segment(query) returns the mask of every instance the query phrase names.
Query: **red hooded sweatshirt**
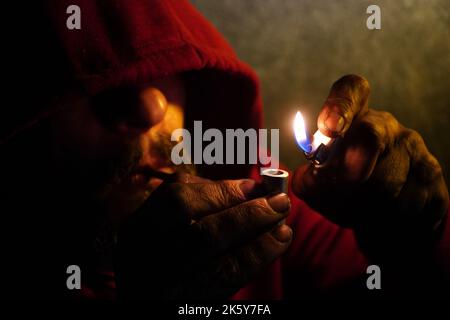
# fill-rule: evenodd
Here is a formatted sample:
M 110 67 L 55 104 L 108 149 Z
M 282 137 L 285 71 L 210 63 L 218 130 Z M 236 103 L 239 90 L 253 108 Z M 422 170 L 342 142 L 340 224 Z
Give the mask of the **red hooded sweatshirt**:
M 49 22 L 43 29 L 41 37 L 56 49 L 42 56 L 45 73 L 50 73 L 53 80 L 57 75 L 57 82 L 39 85 L 40 92 L 44 86 L 49 91 L 64 87 L 64 83 L 74 81 L 93 95 L 103 90 L 128 84 L 135 84 L 175 74 L 188 72 L 188 103 L 186 114 L 188 127 L 192 120 L 202 120 L 204 127 L 223 128 L 260 128 L 262 123 L 262 108 L 257 77 L 250 67 L 239 60 L 229 45 L 208 21 L 186 0 L 114 0 L 104 1 L 82 0 L 47 1 L 43 11 Z M 338 296 L 368 292 L 366 285 L 366 268 L 369 263 L 359 249 L 352 230 L 339 227 L 312 210 L 303 202 L 291 194 L 292 208 L 288 221 L 294 233 L 293 241 L 288 252 L 273 264 L 259 277 L 235 294 L 234 299 L 274 299 L 321 296 Z M 52 112 L 51 108 L 31 107 L 9 117 L 9 124 L 2 128 L 2 140 L 9 139 Z M 248 166 L 223 166 L 213 165 L 203 169 L 210 178 L 239 178 L 251 176 L 257 179 L 257 170 Z M 436 254 L 440 261 L 439 265 L 448 273 L 450 252 L 450 229 L 447 225 L 442 238 L 436 245 Z M 81 10 L 81 30 L 69 30 L 66 26 L 68 5 L 77 5 Z

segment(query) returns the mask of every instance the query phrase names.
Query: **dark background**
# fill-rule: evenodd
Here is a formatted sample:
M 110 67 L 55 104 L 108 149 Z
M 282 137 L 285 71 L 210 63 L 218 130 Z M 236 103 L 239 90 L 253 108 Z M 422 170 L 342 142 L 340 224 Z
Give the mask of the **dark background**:
M 239 57 L 251 65 L 256 71 L 261 79 L 265 113 L 265 127 L 270 128 L 280 128 L 280 144 L 281 160 L 292 169 L 304 161 L 295 144 L 292 132 L 292 121 L 296 110 L 300 109 L 307 119 L 309 128 L 316 130 L 315 118 L 333 82 L 343 75 L 350 73 L 360 74 L 369 80 L 372 90 L 370 106 L 376 109 L 384 109 L 394 114 L 404 125 L 415 129 L 421 133 L 433 154 L 438 158 L 444 169 L 447 181 L 450 182 L 450 141 L 448 133 L 450 122 L 449 110 L 450 102 L 450 0 L 383 0 L 379 1 L 339 0 L 191 0 L 197 7 L 225 36 L 235 49 Z M 372 3 L 381 7 L 381 30 L 367 30 L 366 25 L 366 9 Z

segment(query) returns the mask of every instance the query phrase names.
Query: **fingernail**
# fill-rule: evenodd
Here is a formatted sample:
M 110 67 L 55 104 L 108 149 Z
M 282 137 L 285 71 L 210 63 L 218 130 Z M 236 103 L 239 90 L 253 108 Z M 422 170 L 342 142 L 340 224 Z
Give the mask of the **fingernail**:
M 329 113 L 327 118 L 325 119 L 324 124 L 327 129 L 336 133 L 340 133 L 343 129 L 345 124 L 345 120 L 341 115 L 334 111 Z
M 254 180 L 250 179 L 246 179 L 242 181 L 239 186 L 242 192 L 245 196 L 251 195 L 255 187 L 256 182 Z
M 271 206 L 274 211 L 278 212 L 283 213 L 289 210 L 290 208 L 290 201 L 288 196 L 284 193 L 280 193 L 280 194 L 275 195 L 267 199 L 268 204 Z
M 275 239 L 276 238 L 278 241 L 283 242 L 288 242 L 292 237 L 292 229 L 286 225 L 282 225 L 273 229 L 271 233 Z

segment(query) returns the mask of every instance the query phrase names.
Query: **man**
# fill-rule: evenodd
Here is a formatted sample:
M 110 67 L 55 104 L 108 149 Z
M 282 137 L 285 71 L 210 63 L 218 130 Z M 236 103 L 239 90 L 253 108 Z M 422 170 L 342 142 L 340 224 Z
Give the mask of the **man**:
M 80 0 L 81 29 L 69 30 L 66 25 L 68 1 L 48 1 L 33 12 L 33 25 L 39 36 L 31 54 L 16 67 L 32 79 L 21 102 L 5 111 L 7 122 L 2 129 L 3 170 L 5 214 L 3 237 L 7 294 L 22 296 L 109 298 L 270 298 L 323 297 L 370 294 L 366 284 L 366 267 L 371 264 L 379 265 L 382 273 L 382 297 L 400 294 L 441 294 L 448 288 L 450 231 L 447 222 L 448 194 L 440 166 L 417 133 L 400 125 L 392 115 L 369 108 L 369 84 L 364 78 L 353 75 L 343 77 L 334 84 L 318 118 L 318 127 L 326 136 L 343 138 L 343 147 L 325 170 L 303 165 L 297 169 L 290 184 L 296 195 L 266 194 L 259 188 L 257 168 L 247 165 L 177 166 L 170 161 L 171 131 L 184 126 L 190 128 L 195 120 L 202 120 L 204 128 L 259 128 L 261 123 L 261 105 L 257 80 L 251 69 L 240 61 L 220 35 L 187 1 L 100 1 Z M 68 290 L 66 269 L 73 264 L 81 268 L 81 290 Z

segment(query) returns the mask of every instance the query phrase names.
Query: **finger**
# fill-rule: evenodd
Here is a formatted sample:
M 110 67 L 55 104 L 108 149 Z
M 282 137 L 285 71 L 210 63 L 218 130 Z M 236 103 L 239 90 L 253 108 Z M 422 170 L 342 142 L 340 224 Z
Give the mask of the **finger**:
M 353 123 L 352 127 L 342 141 L 341 148 L 337 150 L 336 155 L 337 161 L 334 162 L 336 174 L 340 182 L 355 184 L 364 182 L 368 180 L 376 166 L 379 156 L 384 153 L 385 149 L 392 146 L 400 130 L 400 126 L 395 118 L 390 113 L 373 110 L 369 110 L 365 115 Z
M 167 182 L 174 183 L 172 182 L 185 183 L 211 183 L 214 181 L 205 178 L 194 175 L 193 175 L 186 173 L 182 173 L 178 172 L 169 176 L 171 177 L 167 179 Z
M 178 293 L 182 292 L 181 296 L 200 299 L 214 299 L 227 298 L 245 285 L 253 278 L 263 271 L 267 266 L 283 254 L 287 249 L 292 239 L 292 230 L 286 225 L 276 227 L 273 231 L 263 234 L 250 243 L 218 259 L 212 263 L 202 272 L 190 277 L 183 283 L 174 292 Z
M 398 146 L 399 137 L 403 129 L 394 117 L 390 113 L 373 110 L 369 110 L 366 114 L 356 121 L 343 140 L 340 148 L 333 157 L 326 168 L 316 168 L 310 165 L 299 167 L 293 175 L 293 190 L 296 195 L 306 201 L 309 205 L 334 221 L 338 221 L 342 224 L 352 217 L 348 210 L 342 210 L 338 208 L 345 208 L 349 202 L 354 203 L 359 196 L 357 192 L 363 183 L 371 179 L 373 184 L 383 186 L 384 190 L 388 190 L 390 194 L 396 194 L 405 180 L 408 173 L 409 158 L 404 149 Z M 343 212 L 347 211 L 347 217 L 338 216 L 339 211 Z
M 211 255 L 216 255 L 226 251 L 230 248 L 241 245 L 272 228 L 287 216 L 290 208 L 290 202 L 289 197 L 285 194 L 279 194 L 266 198 L 259 198 L 241 204 L 219 213 L 205 217 L 192 225 L 193 230 L 197 233 L 194 237 L 199 243 L 195 245 L 201 250 L 207 252 Z
M 354 125 L 343 140 L 345 146 L 342 151 L 342 163 L 340 169 L 343 182 L 354 184 L 360 184 L 370 179 L 376 184 L 381 185 L 389 194 L 396 195 L 398 190 L 405 181 L 408 173 L 410 158 L 406 149 L 401 142 L 406 130 L 390 113 L 371 109 L 362 117 L 354 123 Z
M 219 212 L 237 205 L 250 199 L 250 195 L 256 186 L 256 181 L 249 179 L 244 179 L 240 180 L 228 180 L 206 183 L 177 183 L 173 184 L 169 187 L 178 207 L 182 208 L 192 219 L 197 220 L 207 215 Z
M 410 160 L 410 173 L 408 174 L 406 183 L 404 183 L 398 196 L 399 210 L 405 212 L 409 212 L 413 215 L 417 215 L 421 213 L 427 215 L 420 221 L 427 221 L 423 224 L 431 229 L 438 226 L 447 211 L 448 201 L 449 196 L 443 175 L 441 166 L 437 160 L 428 150 L 425 143 L 420 135 L 414 130 L 406 129 L 403 135 L 403 143 L 408 153 Z
M 342 135 L 344 135 L 351 125 L 352 121 L 361 114 L 368 112 L 368 103 L 370 88 L 368 81 L 360 76 L 354 75 L 346 75 L 334 83 L 319 115 L 317 123 L 319 130 L 324 134 L 330 137 L 336 137 Z
M 171 213 L 164 217 L 170 219 L 173 224 L 178 220 L 182 223 L 188 223 L 192 220 L 198 219 L 206 215 L 218 212 L 248 200 L 256 184 L 254 180 L 249 179 L 216 181 L 217 182 L 198 183 L 197 177 L 191 176 L 184 176 L 179 178 L 184 182 L 165 183 L 158 188 L 149 198 L 139 211 L 144 213 L 153 212 L 164 212 Z
M 403 142 L 411 159 L 411 169 L 414 170 L 416 176 L 420 183 L 425 186 L 429 186 L 430 184 L 434 184 L 436 180 L 442 175 L 442 170 L 440 165 L 436 158 L 429 152 L 423 139 L 418 132 L 410 129 L 405 129 L 403 132 Z
M 371 176 L 378 162 L 379 157 L 388 151 L 396 153 L 392 160 L 385 162 L 386 166 L 390 166 L 391 170 L 387 167 L 382 171 L 397 173 L 398 170 L 392 170 L 400 164 L 405 162 L 400 153 L 405 151 L 396 147 L 396 142 L 404 129 L 390 113 L 371 109 L 365 115 L 360 117 L 353 125 L 341 142 L 340 147 L 334 154 L 327 167 L 319 170 L 314 168 L 307 170 L 307 168 L 299 168 L 294 175 L 293 180 L 294 191 L 300 197 L 304 196 L 308 193 L 324 191 L 331 185 L 336 185 L 342 187 L 343 184 L 356 185 L 368 180 Z

